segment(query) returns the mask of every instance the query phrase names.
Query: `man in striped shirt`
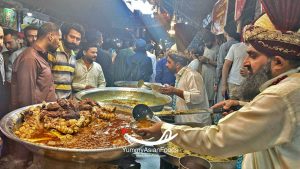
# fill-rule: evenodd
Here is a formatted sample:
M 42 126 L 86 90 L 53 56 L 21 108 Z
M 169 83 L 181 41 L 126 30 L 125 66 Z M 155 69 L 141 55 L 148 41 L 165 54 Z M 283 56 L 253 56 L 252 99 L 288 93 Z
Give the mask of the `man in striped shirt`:
M 74 51 L 79 48 L 80 43 L 82 38 L 84 35 L 84 30 L 82 26 L 78 24 L 64 24 L 61 29 L 62 31 L 62 39 L 63 41 L 61 46 L 60 47 L 57 51 L 55 55 L 51 54 L 48 57 L 49 63 L 51 64 L 55 87 L 55 91 L 59 99 L 60 98 L 70 98 L 70 97 L 72 93 L 72 80 L 74 75 L 76 60 L 76 55 Z

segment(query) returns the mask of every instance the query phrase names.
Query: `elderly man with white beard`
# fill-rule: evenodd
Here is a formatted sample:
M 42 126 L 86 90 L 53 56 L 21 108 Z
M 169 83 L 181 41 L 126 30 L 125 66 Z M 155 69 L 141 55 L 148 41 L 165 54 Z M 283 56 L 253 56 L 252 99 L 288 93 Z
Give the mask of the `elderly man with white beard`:
M 223 157 L 230 157 L 240 155 L 244 155 L 242 166 L 243 169 L 278 169 L 282 168 L 287 169 L 293 169 L 300 168 L 300 108 L 299 104 L 300 96 L 300 34 L 295 32 L 287 32 L 276 30 L 271 26 L 267 28 L 259 24 L 261 22 L 256 22 L 255 24 L 247 27 L 244 32 L 244 39 L 248 44 L 247 56 L 244 62 L 244 66 L 248 68 L 249 76 L 246 83 L 243 84 L 243 98 L 251 101 L 247 103 L 239 110 L 232 113 L 221 119 L 217 125 L 208 126 L 203 128 L 194 128 L 186 126 L 177 126 L 162 122 L 156 123 L 153 127 L 139 130 L 145 138 L 154 137 L 159 138 L 165 130 L 169 129 L 174 133 L 178 133 L 178 137 L 171 141 L 183 148 L 201 154 Z M 240 102 L 231 100 L 222 102 L 214 106 L 227 108 L 233 105 L 238 105 Z

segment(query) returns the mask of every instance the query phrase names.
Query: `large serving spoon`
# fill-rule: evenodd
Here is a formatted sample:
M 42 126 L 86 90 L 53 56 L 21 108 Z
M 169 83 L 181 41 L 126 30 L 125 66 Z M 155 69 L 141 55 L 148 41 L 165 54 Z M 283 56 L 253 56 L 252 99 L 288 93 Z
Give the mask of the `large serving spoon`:
M 148 85 L 145 84 L 144 80 L 139 80 L 137 84 L 137 87 L 140 88 L 143 86 L 145 86 L 151 89 L 152 87 Z
M 139 104 L 134 107 L 132 112 L 133 118 L 137 121 L 139 120 L 149 118 L 147 119 L 152 119 L 153 116 L 168 116 L 183 115 L 187 115 L 203 113 L 217 114 L 221 114 L 221 113 L 232 110 L 235 111 L 241 108 L 241 106 L 233 106 L 228 110 L 228 109 L 226 110 L 222 108 L 206 109 L 194 109 L 186 110 L 174 111 L 176 110 L 167 111 L 153 112 L 147 105 L 143 104 Z
M 154 115 L 153 111 L 148 106 L 144 104 L 139 104 L 135 106 L 132 111 L 133 118 L 137 121 L 144 119 L 152 119 Z

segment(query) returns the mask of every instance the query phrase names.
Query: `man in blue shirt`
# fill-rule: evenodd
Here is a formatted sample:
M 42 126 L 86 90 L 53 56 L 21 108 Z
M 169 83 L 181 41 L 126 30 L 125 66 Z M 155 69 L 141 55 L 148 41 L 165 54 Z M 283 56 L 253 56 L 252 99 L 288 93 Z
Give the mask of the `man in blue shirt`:
M 164 57 L 158 61 L 156 67 L 156 74 L 155 81 L 158 83 L 164 84 L 168 84 L 174 86 L 175 82 L 175 78 L 176 79 L 173 73 L 170 72 L 166 66 L 167 61 L 167 57 Z

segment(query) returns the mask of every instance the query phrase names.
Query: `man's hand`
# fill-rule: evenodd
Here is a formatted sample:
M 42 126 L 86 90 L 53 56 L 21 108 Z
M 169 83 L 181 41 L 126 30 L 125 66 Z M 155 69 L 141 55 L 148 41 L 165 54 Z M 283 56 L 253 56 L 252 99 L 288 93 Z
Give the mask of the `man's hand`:
M 84 88 L 87 89 L 91 89 L 96 87 L 89 85 L 88 85 Z
M 228 86 L 225 84 L 222 85 L 222 91 L 221 89 L 222 95 L 224 98 L 228 89 Z
M 176 88 L 172 86 L 168 85 L 161 87 L 160 92 L 163 94 L 171 95 L 175 94 Z
M 200 62 L 203 63 L 207 63 L 209 59 L 207 57 L 203 56 L 202 55 L 199 59 Z
M 159 92 L 163 94 L 171 95 L 175 95 L 182 98 L 182 99 L 186 99 L 184 97 L 184 91 L 182 90 L 169 85 L 163 85 L 165 86 L 161 88 Z
M 163 123 L 164 122 L 159 122 L 155 123 L 152 127 L 148 128 L 136 129 L 135 132 L 139 135 L 143 137 L 143 139 L 148 139 L 154 137 L 155 139 L 159 139 L 162 136 L 161 127 Z
M 212 109 L 217 108 L 222 108 L 223 106 L 223 109 L 228 110 L 229 110 L 228 112 L 224 112 L 223 115 L 224 116 L 225 116 L 233 112 L 234 111 L 229 109 L 233 106 L 237 106 L 241 105 L 239 103 L 239 101 L 235 100 L 224 100 L 226 101 L 222 101 L 218 103 L 211 107 Z

